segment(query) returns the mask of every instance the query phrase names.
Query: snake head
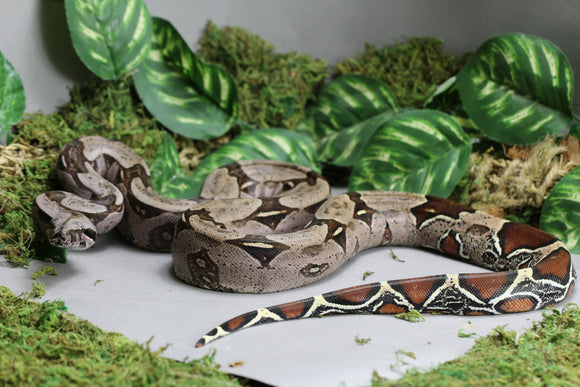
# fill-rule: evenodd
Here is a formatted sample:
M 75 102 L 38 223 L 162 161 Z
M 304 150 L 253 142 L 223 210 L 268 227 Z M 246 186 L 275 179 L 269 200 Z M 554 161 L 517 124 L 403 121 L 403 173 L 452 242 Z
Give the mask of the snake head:
M 47 233 L 49 241 L 53 246 L 71 250 L 83 250 L 89 248 L 95 243 L 97 236 L 97 231 L 95 225 L 85 216 L 81 214 L 69 216 L 65 221 L 60 222 L 55 219 Z

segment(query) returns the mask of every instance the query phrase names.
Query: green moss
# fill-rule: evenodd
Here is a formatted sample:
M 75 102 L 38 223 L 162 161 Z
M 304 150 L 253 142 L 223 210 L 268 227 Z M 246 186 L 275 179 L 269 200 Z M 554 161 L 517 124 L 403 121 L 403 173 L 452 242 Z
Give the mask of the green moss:
M 59 113 L 75 133 L 75 137 L 90 135 L 97 135 L 120 141 L 126 144 L 147 160 L 154 158 L 157 148 L 164 136 L 165 130 L 155 119 L 150 116 L 134 91 L 131 78 L 127 78 L 116 81 L 104 81 L 94 78 L 83 84 L 75 86 L 70 93 L 71 101 L 60 108 Z
M 276 53 L 272 44 L 242 28 L 227 26 L 220 29 L 213 23 L 209 22 L 199 43 L 200 47 L 197 53 L 204 61 L 220 65 L 233 75 L 238 88 L 240 108 L 240 119 L 257 128 L 276 127 L 293 129 L 302 118 L 306 102 L 313 97 L 329 73 L 327 61 L 314 59 L 309 55 L 300 54 L 296 52 Z
M 421 313 L 414 309 L 408 312 L 396 314 L 395 315 L 394 317 L 400 319 L 410 322 L 420 322 L 425 321 L 425 319 Z
M 13 142 L 42 149 L 49 155 L 53 155 L 61 149 L 65 144 L 78 136 L 78 135 L 60 115 L 56 113 L 46 115 L 41 113 L 27 114 L 19 123 L 16 127 L 16 135 Z
M 522 334 L 500 327 L 496 328 L 491 335 L 476 340 L 475 346 L 465 355 L 457 359 L 443 364 L 425 373 L 414 370 L 408 371 L 401 380 L 392 381 L 386 380 L 375 373 L 372 385 L 377 387 L 382 386 L 517 386 L 537 385 L 542 386 L 576 386 L 580 378 L 580 308 L 574 304 L 567 304 L 562 311 L 553 310 L 545 311 L 543 321 L 534 323 L 533 327 Z
M 356 335 L 355 338 L 355 343 L 362 346 L 363 345 L 365 345 L 371 342 L 371 338 L 360 338 L 359 335 Z
M 22 296 L 28 299 L 40 298 L 44 296 L 46 292 L 45 284 L 37 279 L 45 275 L 50 275 L 54 276 L 58 275 L 56 271 L 53 267 L 49 266 L 44 266 L 44 267 L 31 275 L 33 280 L 32 285 L 32 290 L 23 294 Z
M 437 38 L 425 37 L 413 37 L 406 43 L 398 43 L 393 46 L 387 46 L 378 50 L 374 45 L 366 44 L 363 53 L 338 63 L 334 67 L 335 74 L 338 76 L 351 73 L 364 74 L 378 79 L 386 83 L 394 93 L 402 106 L 421 107 L 426 100 L 435 90 L 436 86 L 458 73 L 465 62 L 465 57 L 460 58 L 446 54 L 443 50 L 443 41 Z
M 180 362 L 161 357 L 161 351 L 151 351 L 146 343 L 145 347 L 136 343 L 117 333 L 104 332 L 93 325 L 68 313 L 63 301 L 36 303 L 17 297 L 8 289 L 0 286 L 0 370 L 0 385 L 11 386 L 97 385 L 102 386 L 134 385 L 139 386 L 151 385 L 160 386 L 186 385 L 195 386 L 240 386 L 240 381 L 220 371 L 212 355 L 188 362 Z

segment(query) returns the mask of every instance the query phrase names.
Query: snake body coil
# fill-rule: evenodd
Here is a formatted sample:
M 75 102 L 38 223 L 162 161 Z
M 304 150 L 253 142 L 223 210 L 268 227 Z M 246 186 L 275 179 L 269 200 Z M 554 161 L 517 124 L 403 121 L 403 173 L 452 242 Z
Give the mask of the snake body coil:
M 84 137 L 67 144 L 59 156 L 58 171 L 64 190 L 47 192 L 35 200 L 34 215 L 40 228 L 55 246 L 80 249 L 90 247 L 98 235 L 115 227 L 134 245 L 158 251 L 171 251 L 177 277 L 192 285 L 215 290 L 254 293 L 274 292 L 304 285 L 324 278 L 361 250 L 382 245 L 412 246 L 433 249 L 453 257 L 495 271 L 481 274 L 448 274 L 367 284 L 250 312 L 234 318 L 216 328 L 198 341 L 197 347 L 242 328 L 269 322 L 341 313 L 399 313 L 411 310 L 468 315 L 510 313 L 540 309 L 562 301 L 574 288 L 575 274 L 569 252 L 561 241 L 538 229 L 501 219 L 448 200 L 424 195 L 398 192 L 354 192 L 330 197 L 330 187 L 324 178 L 315 172 L 293 164 L 260 160 L 238 162 L 221 167 L 207 177 L 199 198 L 188 200 L 169 199 L 154 192 L 147 166 L 141 158 L 123 144 L 98 137 Z

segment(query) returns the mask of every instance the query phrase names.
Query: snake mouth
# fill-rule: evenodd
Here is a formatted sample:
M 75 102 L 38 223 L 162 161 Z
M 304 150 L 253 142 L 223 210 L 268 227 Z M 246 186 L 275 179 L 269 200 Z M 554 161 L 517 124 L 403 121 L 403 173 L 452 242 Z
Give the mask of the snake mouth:
M 65 232 L 56 232 L 49 238 L 49 242 L 54 246 L 71 250 L 84 250 L 93 246 L 96 240 L 97 234 L 95 230 L 89 228 L 85 229 L 69 230 Z

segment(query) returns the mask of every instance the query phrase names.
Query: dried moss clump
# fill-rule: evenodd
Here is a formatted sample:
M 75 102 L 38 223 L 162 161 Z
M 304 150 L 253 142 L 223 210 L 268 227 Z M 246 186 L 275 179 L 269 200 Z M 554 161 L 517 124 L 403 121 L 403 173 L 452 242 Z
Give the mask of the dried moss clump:
M 491 149 L 483 153 L 473 153 L 470 158 L 469 169 L 452 197 L 466 204 L 486 211 L 502 218 L 508 214 L 516 220 L 537 225 L 540 211 L 550 191 L 558 181 L 580 163 L 580 149 L 578 145 L 578 140 L 571 136 L 559 141 L 551 137 L 543 141 L 530 146 L 522 146 L 504 147 L 499 154 Z
M 338 63 L 333 67 L 337 76 L 353 73 L 362 74 L 381 80 L 389 86 L 402 106 L 421 107 L 425 101 L 434 91 L 436 86 L 459 72 L 466 60 L 465 56 L 458 58 L 454 55 L 448 55 L 443 50 L 443 42 L 440 38 L 424 37 L 414 37 L 409 39 L 409 43 L 399 43 L 379 49 L 370 44 L 365 44 L 364 53 Z
M 314 59 L 309 55 L 305 55 L 295 52 L 275 53 L 273 45 L 242 28 L 227 26 L 220 29 L 213 23 L 209 22 L 199 43 L 200 48 L 197 53 L 202 59 L 210 63 L 218 64 L 232 74 L 238 87 L 240 110 L 240 119 L 258 128 L 277 127 L 293 129 L 302 118 L 306 102 L 314 96 L 328 74 L 328 65 L 326 61 Z
M 576 386 L 580 378 L 580 308 L 574 304 L 567 304 L 560 313 L 558 310 L 546 311 L 542 322 L 534 323 L 533 327 L 522 334 L 500 327 L 496 328 L 492 334 L 477 340 L 475 346 L 465 355 L 455 360 L 445 363 L 430 371 L 422 373 L 416 370 L 409 371 L 400 380 L 388 381 L 375 374 L 372 386 L 510 386 Z
M 27 386 L 95 385 L 102 386 L 137 385 L 173 386 L 177 385 L 200 386 L 240 386 L 240 381 L 220 371 L 212 356 L 206 356 L 197 360 L 186 362 L 179 362 L 160 356 L 162 350 L 153 352 L 119 334 L 104 332 L 93 325 L 68 313 L 63 301 L 36 303 L 15 296 L 8 288 L 0 286 L 0 370 L 0 385 Z

